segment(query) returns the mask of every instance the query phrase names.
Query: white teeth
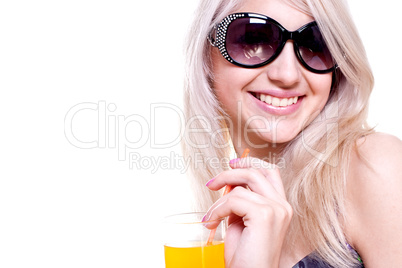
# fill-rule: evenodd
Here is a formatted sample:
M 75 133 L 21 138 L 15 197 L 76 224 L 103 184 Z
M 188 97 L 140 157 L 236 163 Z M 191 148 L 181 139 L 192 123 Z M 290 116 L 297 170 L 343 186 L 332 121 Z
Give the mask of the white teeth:
M 272 105 L 275 106 L 280 106 L 280 102 L 279 98 L 273 97 L 272 100 Z
M 279 98 L 268 95 L 257 93 L 256 96 L 257 98 L 266 103 L 277 107 L 284 107 L 292 105 L 298 102 L 298 98 L 297 96 L 292 98 Z
M 283 107 L 288 105 L 288 99 L 283 99 L 280 101 L 280 105 L 279 106 Z
M 264 95 L 267 96 L 265 98 L 265 102 L 268 104 L 272 104 L 272 97 L 268 95 Z

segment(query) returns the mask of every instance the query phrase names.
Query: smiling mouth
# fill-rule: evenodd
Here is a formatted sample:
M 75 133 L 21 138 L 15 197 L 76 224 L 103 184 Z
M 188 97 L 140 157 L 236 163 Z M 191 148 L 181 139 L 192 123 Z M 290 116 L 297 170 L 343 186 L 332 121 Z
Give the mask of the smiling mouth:
M 272 106 L 277 107 L 285 107 L 290 106 L 296 104 L 300 97 L 298 96 L 293 97 L 289 98 L 281 98 L 275 97 L 268 95 L 260 93 L 256 93 L 252 92 L 251 94 L 256 98 L 261 101 Z

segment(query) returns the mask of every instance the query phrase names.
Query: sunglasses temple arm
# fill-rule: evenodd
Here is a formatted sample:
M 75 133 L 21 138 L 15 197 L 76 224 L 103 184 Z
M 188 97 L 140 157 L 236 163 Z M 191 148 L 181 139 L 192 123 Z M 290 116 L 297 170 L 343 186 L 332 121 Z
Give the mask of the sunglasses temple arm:
M 211 30 L 208 35 L 207 38 L 207 39 L 211 45 L 211 46 L 216 47 L 216 38 L 217 30 L 217 26 L 215 25 Z

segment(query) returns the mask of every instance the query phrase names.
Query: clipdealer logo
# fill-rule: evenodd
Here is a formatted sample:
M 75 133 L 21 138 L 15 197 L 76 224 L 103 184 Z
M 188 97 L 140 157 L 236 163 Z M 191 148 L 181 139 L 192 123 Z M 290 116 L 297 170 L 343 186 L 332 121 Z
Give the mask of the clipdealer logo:
M 170 148 L 180 143 L 182 133 L 182 129 L 178 129 L 176 137 L 172 137 L 170 141 L 161 141 L 157 139 L 156 132 L 156 122 L 162 113 L 174 113 L 178 118 L 182 125 L 184 121 L 184 116 L 181 110 L 178 106 L 167 103 L 156 103 L 150 104 L 150 118 L 148 119 L 139 114 L 123 115 L 116 114 L 117 106 L 113 103 L 106 104 L 106 101 L 99 101 L 98 103 L 88 102 L 79 103 L 70 108 L 65 116 L 64 123 L 64 133 L 67 140 L 71 145 L 81 149 L 89 149 L 100 148 L 117 149 L 118 157 L 118 161 L 126 161 L 131 152 L 142 148 L 148 144 L 151 149 L 161 149 Z M 79 130 L 75 125 L 77 118 L 89 114 L 96 117 L 97 124 L 96 137 L 84 138 L 78 134 Z M 138 153 L 135 153 L 135 157 L 138 158 Z M 135 133 L 129 129 L 135 129 Z
M 148 169 L 153 173 L 160 169 L 178 169 L 185 173 L 191 163 L 190 159 L 185 159 L 181 156 L 170 151 L 168 155 L 141 155 L 139 149 L 146 146 L 150 149 L 165 149 L 172 148 L 180 143 L 183 138 L 189 146 L 202 149 L 212 145 L 220 149 L 230 145 L 228 141 L 222 142 L 219 138 L 221 132 L 238 133 L 238 141 L 242 142 L 241 134 L 250 148 L 264 148 L 269 145 L 252 144 L 249 135 L 255 132 L 268 133 L 276 140 L 277 128 L 282 121 L 286 121 L 286 117 L 269 117 L 253 116 L 247 119 L 246 128 L 241 130 L 241 124 L 236 125 L 238 129 L 234 132 L 235 124 L 228 118 L 224 117 L 214 118 L 214 120 L 225 120 L 227 124 L 227 129 L 212 130 L 211 119 L 203 116 L 194 116 L 185 122 L 183 111 L 176 105 L 168 103 L 150 103 L 149 119 L 139 114 L 124 115 L 118 114 L 116 104 L 103 101 L 95 102 L 85 102 L 74 105 L 67 112 L 64 119 L 64 133 L 67 140 L 71 145 L 81 149 L 116 149 L 119 161 L 129 161 L 129 169 Z M 328 117 L 325 110 L 316 112 L 310 119 L 306 119 L 306 125 L 312 124 L 332 141 L 338 141 L 337 110 Z M 314 147 L 314 136 L 303 130 L 300 132 L 302 145 L 307 152 L 317 159 L 334 167 L 339 164 L 336 157 L 330 161 L 326 159 L 328 143 L 319 149 Z M 212 165 L 216 162 L 222 164 L 220 159 L 207 159 L 208 156 L 198 156 L 192 161 Z M 173 115 L 179 120 L 179 126 L 175 129 L 160 128 L 160 125 L 172 122 Z M 192 134 L 203 132 L 209 134 L 209 139 L 202 140 L 194 139 Z M 83 131 L 88 129 L 87 123 L 92 123 L 92 128 L 94 121 L 96 130 L 91 132 L 93 136 L 83 135 Z M 80 119 L 91 114 L 91 120 L 80 125 Z M 260 122 L 260 127 L 254 129 L 249 126 L 253 121 Z M 266 161 L 276 163 L 275 159 L 276 155 L 268 155 Z M 239 102 L 237 111 L 239 119 L 242 113 L 242 106 Z M 165 137 L 168 131 L 175 131 L 173 136 Z M 337 143 L 332 142 L 332 146 Z M 285 159 L 280 159 L 283 163 Z

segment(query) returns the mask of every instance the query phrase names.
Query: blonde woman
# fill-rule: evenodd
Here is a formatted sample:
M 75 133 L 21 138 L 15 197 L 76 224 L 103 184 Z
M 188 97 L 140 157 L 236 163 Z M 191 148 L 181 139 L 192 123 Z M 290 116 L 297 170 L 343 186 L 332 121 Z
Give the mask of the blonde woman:
M 198 8 L 187 46 L 187 74 L 185 95 L 187 127 L 183 142 L 184 155 L 192 160 L 192 176 L 200 210 L 207 211 L 204 221 L 228 216 L 228 229 L 225 242 L 225 267 L 257 268 L 271 267 L 402 267 L 402 145 L 400 140 L 392 136 L 374 132 L 366 123 L 368 101 L 373 85 L 373 78 L 362 44 L 345 3 L 339 0 L 202 0 Z M 239 156 L 246 147 L 250 149 L 249 157 L 229 160 L 232 148 Z M 234 189 L 222 198 L 220 192 L 228 184 Z

